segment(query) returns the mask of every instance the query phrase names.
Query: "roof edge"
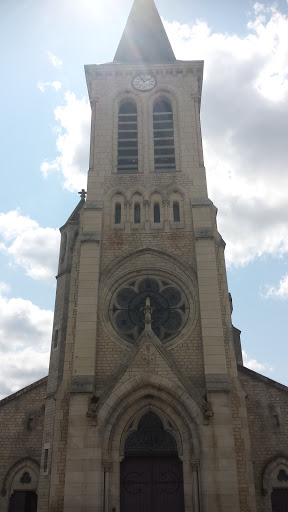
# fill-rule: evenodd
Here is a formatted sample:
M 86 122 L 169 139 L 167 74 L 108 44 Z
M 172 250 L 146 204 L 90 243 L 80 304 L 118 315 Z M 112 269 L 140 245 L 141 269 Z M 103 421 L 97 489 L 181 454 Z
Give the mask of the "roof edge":
M 48 376 L 45 376 L 39 380 L 27 386 L 8 396 L 0 400 L 0 406 L 5 404 L 14 399 L 39 386 L 44 383 L 48 380 Z
M 253 378 L 260 380 L 265 383 L 277 388 L 283 391 L 288 392 L 288 386 L 285 385 L 271 379 L 248 368 L 239 364 L 238 365 L 238 370 L 243 371 L 241 372 L 245 373 Z
M 86 202 L 85 199 L 80 199 L 79 203 L 77 205 L 74 209 L 73 211 L 65 223 L 59 228 L 61 232 L 61 230 L 70 222 L 73 222 L 74 220 L 74 216 L 80 211 L 82 207 L 85 203 Z

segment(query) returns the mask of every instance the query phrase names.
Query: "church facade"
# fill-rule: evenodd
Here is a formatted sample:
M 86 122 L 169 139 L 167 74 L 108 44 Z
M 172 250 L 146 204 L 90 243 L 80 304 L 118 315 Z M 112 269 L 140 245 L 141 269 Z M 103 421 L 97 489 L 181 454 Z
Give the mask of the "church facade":
M 87 191 L 82 191 L 81 200 L 62 229 L 49 376 L 0 401 L 1 440 L 0 457 L 0 512 L 221 512 L 288 512 L 288 388 L 244 367 L 241 354 L 240 333 L 231 323 L 232 303 L 228 292 L 224 255 L 225 244 L 217 229 L 216 208 L 208 197 L 202 147 L 200 120 L 203 62 L 176 60 L 153 0 L 135 0 L 113 63 L 84 66 L 92 112 L 90 156 Z

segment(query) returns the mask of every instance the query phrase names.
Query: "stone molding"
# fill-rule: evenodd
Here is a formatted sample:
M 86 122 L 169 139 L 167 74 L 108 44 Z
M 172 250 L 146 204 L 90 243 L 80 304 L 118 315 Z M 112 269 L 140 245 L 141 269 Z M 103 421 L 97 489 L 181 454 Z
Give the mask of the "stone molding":
M 223 374 L 208 374 L 205 376 L 206 382 L 206 388 L 208 392 L 213 391 L 229 391 L 229 384 L 228 380 L 227 375 Z
M 96 201 L 86 200 L 84 209 L 91 209 L 102 210 L 103 208 L 103 201 L 95 200 Z
M 112 467 L 112 463 L 109 461 L 103 461 L 102 465 L 103 467 L 103 469 L 105 473 L 109 473 L 110 472 Z
M 203 61 L 200 60 L 196 61 L 177 61 L 169 63 L 157 64 L 153 63 L 149 65 L 149 70 L 155 73 L 154 69 L 156 68 L 156 72 L 157 78 L 163 74 L 163 77 L 170 75 L 177 77 L 182 73 L 184 77 L 188 74 L 193 74 L 202 76 L 203 72 Z M 84 66 L 86 78 L 89 82 L 98 78 L 108 76 L 114 76 L 118 78 L 126 78 L 131 75 L 131 67 L 127 64 L 116 65 L 114 62 L 103 65 L 92 64 Z M 135 64 L 133 67 L 135 75 L 139 69 L 139 71 L 143 72 L 143 64 L 139 65 Z M 95 100 L 92 97 L 90 101 Z
M 32 458 L 28 456 L 18 460 L 12 465 L 6 474 L 4 478 L 1 490 L 0 496 L 5 497 L 10 486 L 12 482 L 14 476 L 17 472 L 23 468 L 23 470 L 26 468 L 31 469 L 38 473 L 39 473 L 40 467 L 39 462 Z
M 94 377 L 92 376 L 81 375 L 77 376 L 72 376 L 70 388 L 70 392 L 73 393 L 91 393 L 93 390 L 94 381 Z
M 213 205 L 212 201 L 208 198 L 192 198 L 191 201 L 191 206 L 193 207 L 197 207 L 208 206 Z
M 98 232 L 86 232 L 82 234 L 81 242 L 83 243 L 88 242 L 93 242 L 100 243 L 101 239 L 101 234 Z
M 200 466 L 200 460 L 198 459 L 190 459 L 190 466 L 192 470 L 192 471 L 196 471 L 199 470 Z
M 288 459 L 283 455 L 279 455 L 271 461 L 266 467 L 263 474 L 262 487 L 262 496 L 270 496 L 274 486 L 281 488 L 287 488 L 288 486 L 287 482 L 281 484 L 277 479 L 277 474 L 281 469 L 288 473 Z
M 67 268 L 66 270 L 61 272 L 55 276 L 56 281 L 57 280 L 63 276 L 66 275 L 70 275 L 71 273 L 71 268 L 68 270 Z
M 179 382 L 187 392 L 190 397 L 194 400 L 195 404 L 201 412 L 203 418 L 207 421 L 214 415 L 210 405 L 203 397 L 198 390 L 193 384 L 188 377 L 184 376 L 174 360 L 172 355 L 166 349 L 151 329 L 149 330 L 145 329 L 140 337 L 126 357 L 116 374 L 115 374 L 107 385 L 102 394 L 100 399 L 89 408 L 87 416 L 93 418 L 97 417 L 98 413 L 109 396 L 117 386 L 121 378 L 131 365 L 138 352 L 148 342 L 152 346 L 152 351 L 157 350 L 166 362 L 172 371 L 177 377 Z M 146 366 L 147 361 L 143 361 Z M 154 362 L 149 360 L 149 364 Z M 150 348 L 148 352 L 150 354 Z
M 195 228 L 194 232 L 195 236 L 195 239 L 202 238 L 214 238 L 213 229 L 209 227 L 204 227 L 202 228 Z

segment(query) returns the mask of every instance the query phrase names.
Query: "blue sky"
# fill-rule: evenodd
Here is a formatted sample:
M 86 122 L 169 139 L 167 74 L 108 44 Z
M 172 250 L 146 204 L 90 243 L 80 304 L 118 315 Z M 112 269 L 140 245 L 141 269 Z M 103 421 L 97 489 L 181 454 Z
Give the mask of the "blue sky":
M 112 61 L 133 0 L 83 0 L 79 2 L 75 0 L 8 0 L 0 3 L 0 43 L 2 78 L 0 85 L 1 111 L 0 127 L 1 141 L 0 162 L 3 182 L 0 194 L 0 351 L 2 370 L 0 381 L 0 398 L 47 374 L 59 242 L 58 228 L 64 223 L 79 200 L 77 191 L 86 185 L 88 154 L 90 108 L 88 103 L 83 65 Z M 288 385 L 286 366 L 287 355 L 288 247 L 287 171 L 288 95 L 288 4 L 286 0 L 260 2 L 221 0 L 217 1 L 155 0 L 178 59 L 205 59 L 201 120 L 209 193 L 218 208 L 218 227 L 227 244 L 228 281 L 234 304 L 233 322 L 241 331 L 246 365 Z

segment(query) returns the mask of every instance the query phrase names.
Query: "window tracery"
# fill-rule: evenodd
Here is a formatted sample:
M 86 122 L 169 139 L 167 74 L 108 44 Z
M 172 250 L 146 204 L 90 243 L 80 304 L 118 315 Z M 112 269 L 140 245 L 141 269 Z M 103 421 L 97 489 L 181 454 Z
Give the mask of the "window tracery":
M 125 455 L 142 454 L 177 453 L 177 444 L 175 438 L 168 432 L 164 428 L 163 422 L 157 414 L 150 410 L 142 416 L 138 424 L 137 430 L 130 434 L 125 443 Z
M 139 337 L 143 331 L 145 326 L 145 316 L 144 311 L 147 297 L 149 297 L 152 311 L 152 330 L 163 343 L 166 343 L 174 338 L 182 329 L 187 321 L 189 313 L 189 304 L 185 294 L 176 283 L 152 276 L 150 277 L 142 277 L 129 281 L 116 290 L 111 299 L 109 309 L 109 316 L 114 329 L 120 336 L 131 343 L 135 342 Z

